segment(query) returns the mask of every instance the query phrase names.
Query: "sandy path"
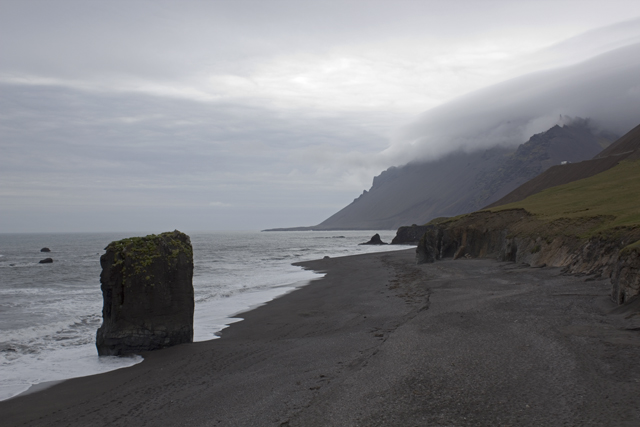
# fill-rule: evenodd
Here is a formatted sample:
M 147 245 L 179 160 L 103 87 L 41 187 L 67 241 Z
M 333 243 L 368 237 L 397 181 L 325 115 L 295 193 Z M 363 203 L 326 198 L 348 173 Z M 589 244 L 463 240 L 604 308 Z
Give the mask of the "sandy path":
M 412 250 L 307 262 L 306 267 L 329 272 L 325 278 L 244 315 L 245 319 L 225 330 L 220 340 L 184 345 L 146 355 L 145 362 L 127 369 L 64 382 L 49 389 L 0 403 L 1 425 L 140 426 L 247 426 L 532 425 L 640 425 L 640 411 L 636 402 L 640 387 L 640 331 L 626 330 L 623 316 L 606 315 L 613 307 L 607 300 L 609 281 L 563 276 L 558 269 L 534 269 L 488 260 L 461 260 L 414 266 Z

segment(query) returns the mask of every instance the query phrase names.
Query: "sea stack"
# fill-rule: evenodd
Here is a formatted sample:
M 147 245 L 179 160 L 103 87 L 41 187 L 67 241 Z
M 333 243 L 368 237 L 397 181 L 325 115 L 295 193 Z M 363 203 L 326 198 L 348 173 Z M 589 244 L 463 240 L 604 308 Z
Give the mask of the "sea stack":
M 102 270 L 100 278 L 103 297 L 103 325 L 97 330 L 96 344 L 99 355 L 124 355 L 159 349 L 193 341 L 194 292 L 192 283 L 193 273 L 193 252 L 189 236 L 176 230 L 156 235 L 129 238 L 112 242 L 105 248 L 106 252 L 100 259 Z
M 360 245 L 385 245 L 388 243 L 383 242 L 381 239 L 380 235 L 376 233 L 369 241 L 364 243 L 360 243 Z

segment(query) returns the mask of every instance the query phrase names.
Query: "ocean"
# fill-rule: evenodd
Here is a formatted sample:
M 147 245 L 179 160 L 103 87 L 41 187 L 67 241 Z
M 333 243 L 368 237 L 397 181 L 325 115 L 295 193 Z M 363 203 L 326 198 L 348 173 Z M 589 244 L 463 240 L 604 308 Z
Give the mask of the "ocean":
M 102 322 L 102 296 L 99 279 L 101 270 L 99 259 L 109 242 L 131 236 L 143 236 L 150 233 L 56 233 L 52 234 L 0 234 L 0 400 L 4 400 L 26 391 L 33 385 L 100 373 L 133 365 L 143 360 L 140 356 L 122 357 L 98 357 L 95 345 L 95 332 Z M 326 256 L 334 257 L 408 248 L 404 246 L 358 246 L 367 241 L 377 231 L 267 232 L 243 232 L 211 232 L 189 233 L 194 251 L 194 275 L 193 282 L 195 294 L 194 341 L 215 339 L 218 332 L 234 322 L 242 320 L 240 314 L 323 276 L 291 265 L 295 262 L 316 259 Z M 390 242 L 396 232 L 378 231 L 383 241 Z M 55 261 L 50 264 L 38 264 L 40 260 L 49 257 Z M 48 253 L 39 252 L 44 246 L 52 250 Z

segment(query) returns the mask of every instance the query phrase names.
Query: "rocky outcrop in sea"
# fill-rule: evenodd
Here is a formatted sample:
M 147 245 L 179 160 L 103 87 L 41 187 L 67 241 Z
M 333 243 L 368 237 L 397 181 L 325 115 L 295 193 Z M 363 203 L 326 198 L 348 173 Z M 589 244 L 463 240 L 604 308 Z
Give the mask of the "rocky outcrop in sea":
M 364 243 L 360 243 L 360 245 L 384 245 L 389 244 L 382 241 L 380 236 L 377 232 L 369 241 Z
M 99 355 L 124 355 L 159 349 L 193 341 L 194 292 L 192 283 L 193 273 L 193 252 L 189 236 L 176 230 L 162 234 L 130 238 L 110 243 L 100 259 L 102 270 L 100 279 L 103 296 L 103 325 L 97 330 L 96 345 Z

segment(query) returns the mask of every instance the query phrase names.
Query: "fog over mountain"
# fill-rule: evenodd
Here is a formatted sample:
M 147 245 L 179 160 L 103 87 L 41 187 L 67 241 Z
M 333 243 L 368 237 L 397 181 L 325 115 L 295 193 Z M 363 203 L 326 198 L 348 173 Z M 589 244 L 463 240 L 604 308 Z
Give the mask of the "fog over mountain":
M 316 226 L 316 229 L 393 228 L 414 223 L 422 224 L 435 217 L 456 215 L 473 211 L 495 201 L 552 165 L 564 160 L 575 162 L 592 158 L 599 151 L 593 151 L 599 138 L 611 141 L 640 124 L 640 42 L 604 53 L 580 63 L 557 69 L 533 73 L 474 92 L 428 111 L 400 132 L 391 146 L 379 155 L 396 164 L 406 166 L 388 169 L 374 178 L 372 187 L 347 206 Z M 561 149 L 563 158 L 555 156 L 546 148 L 542 149 L 546 165 L 534 167 L 535 173 L 517 174 L 518 170 L 534 160 L 538 163 L 537 155 L 514 155 L 523 159 L 525 163 L 508 160 L 514 147 L 544 132 L 543 138 L 558 140 L 553 150 Z M 489 176 L 508 168 L 514 168 L 513 176 L 500 175 L 494 184 L 477 185 Z M 573 131 L 572 116 L 588 117 L 588 126 L 581 125 L 580 131 Z M 563 135 L 552 135 L 557 126 L 571 125 Z M 567 45 L 575 45 L 576 39 Z
M 545 132 L 534 135 L 530 140 L 517 148 L 501 146 L 471 152 L 457 151 L 438 159 L 421 163 L 415 162 L 399 167 L 391 167 L 374 178 L 372 187 L 348 205 L 321 223 L 310 228 L 316 230 L 363 229 L 396 229 L 402 225 L 423 224 L 435 218 L 453 216 L 477 210 L 501 198 L 523 184 L 555 165 L 568 162 L 572 164 L 593 158 L 618 137 L 610 133 L 601 133 L 586 120 L 563 117 L 567 124 L 554 126 Z
M 637 125 L 640 117 L 640 42 L 611 51 L 577 64 L 558 69 L 533 73 L 480 90 L 428 111 L 399 133 L 390 148 L 381 153 L 398 164 L 419 161 L 433 160 L 458 150 L 473 151 L 499 145 L 512 145 L 522 143 L 534 134 L 544 131 L 556 124 L 562 124 L 562 116 L 588 117 L 596 127 L 622 135 Z

